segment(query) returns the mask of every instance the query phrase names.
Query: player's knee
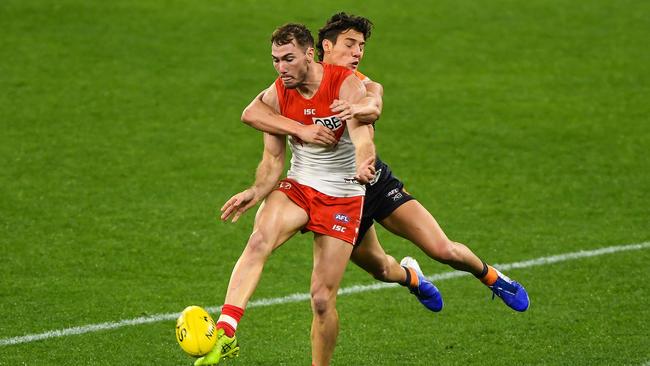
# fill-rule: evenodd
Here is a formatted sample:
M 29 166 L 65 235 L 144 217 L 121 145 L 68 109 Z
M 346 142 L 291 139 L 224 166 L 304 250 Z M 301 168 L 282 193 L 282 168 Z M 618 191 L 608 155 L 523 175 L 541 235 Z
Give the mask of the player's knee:
M 455 243 L 447 238 L 439 240 L 435 243 L 435 259 L 444 263 L 452 262 L 457 260 L 458 254 L 458 250 Z
M 261 230 L 256 230 L 250 235 L 246 248 L 246 250 L 250 255 L 258 257 L 267 257 L 272 253 L 273 244 L 267 235 L 264 235 Z
M 387 282 L 389 279 L 389 275 L 390 267 L 388 263 L 383 263 L 382 265 L 378 267 L 373 269 L 371 272 L 372 276 L 377 280 L 384 282 Z
M 312 308 L 315 315 L 319 317 L 325 316 L 329 312 L 334 308 L 334 302 L 332 296 L 328 291 L 313 291 L 311 294 L 311 298 Z

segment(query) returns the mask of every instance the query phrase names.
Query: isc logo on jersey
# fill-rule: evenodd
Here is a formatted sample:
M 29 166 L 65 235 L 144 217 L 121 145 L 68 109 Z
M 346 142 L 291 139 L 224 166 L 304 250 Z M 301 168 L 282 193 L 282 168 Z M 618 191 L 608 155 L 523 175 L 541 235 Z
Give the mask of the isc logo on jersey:
M 313 123 L 322 125 L 330 129 L 330 130 L 335 131 L 339 129 L 343 126 L 343 122 L 334 115 L 335 116 L 323 117 L 312 117 Z

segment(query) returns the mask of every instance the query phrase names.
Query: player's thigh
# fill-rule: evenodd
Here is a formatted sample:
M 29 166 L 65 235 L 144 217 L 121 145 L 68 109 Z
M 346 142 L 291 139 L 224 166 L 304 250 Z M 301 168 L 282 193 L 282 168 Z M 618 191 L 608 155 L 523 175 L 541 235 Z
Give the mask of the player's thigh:
M 447 237 L 433 216 L 417 200 L 413 199 L 406 202 L 393 211 L 389 216 L 380 221 L 381 225 L 393 233 L 411 241 L 421 247 L 443 241 L 448 241 Z
M 331 292 L 336 292 L 338 288 L 353 249 L 351 244 L 339 239 L 333 237 L 314 233 L 314 249 L 313 253 L 314 259 L 314 265 L 312 275 L 312 293 L 320 291 Z
M 366 232 L 362 240 L 354 249 L 351 256 L 351 261 L 366 271 L 374 274 L 383 271 L 388 262 L 386 254 L 378 239 L 374 226 L 373 224 Z
M 272 243 L 274 250 L 285 242 L 299 230 L 306 225 L 309 219 L 307 213 L 290 199 L 287 195 L 279 191 L 273 191 L 261 205 L 256 214 L 254 226 L 253 235 L 258 234 L 263 235 L 265 239 Z

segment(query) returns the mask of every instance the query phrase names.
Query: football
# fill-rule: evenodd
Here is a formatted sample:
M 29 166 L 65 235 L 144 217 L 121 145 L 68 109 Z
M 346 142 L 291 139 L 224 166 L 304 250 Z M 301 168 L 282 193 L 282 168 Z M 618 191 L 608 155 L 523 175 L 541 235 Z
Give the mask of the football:
M 200 357 L 210 352 L 216 341 L 215 322 L 205 309 L 198 306 L 189 306 L 182 311 L 176 323 L 176 339 L 182 349 L 188 354 L 195 357 Z

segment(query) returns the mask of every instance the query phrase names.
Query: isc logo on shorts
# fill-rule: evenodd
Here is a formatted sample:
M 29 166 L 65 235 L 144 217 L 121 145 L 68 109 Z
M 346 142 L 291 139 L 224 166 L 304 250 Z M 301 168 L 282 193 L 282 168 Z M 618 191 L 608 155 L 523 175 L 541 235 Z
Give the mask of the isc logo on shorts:
M 342 121 L 340 120 L 335 116 L 330 116 L 328 117 L 312 117 L 313 123 L 322 125 L 328 128 L 333 131 L 340 129 L 343 125 Z
M 340 222 L 349 223 L 350 221 L 350 220 L 349 216 L 346 215 L 341 213 L 337 213 L 336 215 L 335 213 L 335 220 Z
M 333 225 L 332 230 L 338 231 L 344 233 L 346 232 L 346 228 L 340 225 Z

